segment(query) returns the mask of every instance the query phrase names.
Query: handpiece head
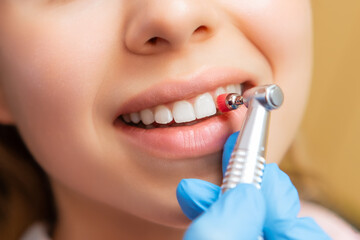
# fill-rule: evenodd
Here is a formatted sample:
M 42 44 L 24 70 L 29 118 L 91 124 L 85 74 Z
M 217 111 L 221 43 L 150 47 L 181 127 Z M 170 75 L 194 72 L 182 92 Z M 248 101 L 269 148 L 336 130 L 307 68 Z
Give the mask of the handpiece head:
M 275 84 L 271 84 L 271 85 L 258 86 L 250 89 L 245 92 L 243 98 L 244 96 L 244 104 L 247 106 L 249 102 L 253 99 L 255 99 L 264 107 L 268 110 L 273 110 L 278 108 L 282 105 L 284 98 L 283 92 L 282 91 L 280 87 Z
M 277 85 L 273 84 L 271 85 L 258 86 L 245 91 L 243 96 L 235 93 L 225 94 L 219 95 L 216 102 L 219 110 L 224 113 L 237 109 L 240 106 L 244 104 L 248 107 L 249 102 L 253 99 L 255 99 L 264 107 L 268 110 L 271 110 L 279 108 L 282 105 L 284 98 L 282 90 Z

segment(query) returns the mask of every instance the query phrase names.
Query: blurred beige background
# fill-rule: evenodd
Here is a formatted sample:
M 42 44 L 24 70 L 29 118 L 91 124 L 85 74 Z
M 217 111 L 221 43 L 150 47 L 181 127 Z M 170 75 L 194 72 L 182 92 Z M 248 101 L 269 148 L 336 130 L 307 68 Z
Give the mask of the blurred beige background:
M 284 162 L 283 166 L 286 171 L 288 163 L 292 161 L 291 168 L 299 168 L 308 176 L 299 184 L 308 187 L 306 195 L 311 198 L 315 199 L 325 206 L 331 209 L 360 229 L 360 98 L 360 0 L 313 0 L 314 17 L 315 53 L 314 78 L 308 108 L 294 146 L 290 151 Z M 295 181 L 297 175 L 295 171 Z

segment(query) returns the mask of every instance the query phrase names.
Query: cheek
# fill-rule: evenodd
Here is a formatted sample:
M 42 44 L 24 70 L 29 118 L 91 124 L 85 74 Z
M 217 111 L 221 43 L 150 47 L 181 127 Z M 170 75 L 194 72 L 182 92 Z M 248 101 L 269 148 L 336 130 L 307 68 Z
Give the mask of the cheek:
M 90 161 L 100 156 L 101 150 L 94 123 L 94 103 L 102 82 L 106 75 L 105 70 L 111 57 L 106 43 L 101 34 L 93 34 L 97 32 L 103 32 L 107 30 L 99 27 L 104 25 L 105 19 L 97 19 L 97 23 L 80 18 L 72 23 L 73 19 L 63 20 L 55 16 L 45 16 L 39 17 L 23 17 L 10 21 L 13 25 L 6 29 L 2 29 L 1 45 L 4 74 L 8 78 L 4 82 L 5 93 L 18 127 L 25 141 L 35 157 L 44 167 L 49 169 L 56 168 L 59 163 L 66 165 L 80 164 L 82 160 L 76 162 L 72 159 L 86 159 Z M 64 171 L 71 168 L 63 167 Z
M 279 162 L 292 141 L 300 122 L 305 108 L 307 96 L 311 79 L 312 59 L 312 28 L 310 0 L 297 0 L 293 1 L 279 0 L 264 0 L 249 4 L 246 0 L 229 1 L 223 0 L 224 4 L 230 9 L 239 24 L 239 27 L 249 39 L 263 54 L 267 59 L 271 65 L 273 73 L 273 80 L 283 89 L 285 96 L 285 101 L 282 107 L 278 110 L 272 113 L 267 160 L 270 162 Z
M 223 0 L 225 5 L 231 10 L 233 17 L 237 19 L 238 26 L 255 46 L 261 51 L 272 65 L 273 69 L 276 75 L 277 68 L 285 64 L 289 67 L 293 64 L 297 64 L 302 62 L 304 57 L 308 60 L 311 47 L 312 34 L 311 29 L 311 12 L 310 1 L 306 0 L 297 0 L 293 1 L 279 0 L 263 0 L 250 4 L 244 0 L 227 1 Z

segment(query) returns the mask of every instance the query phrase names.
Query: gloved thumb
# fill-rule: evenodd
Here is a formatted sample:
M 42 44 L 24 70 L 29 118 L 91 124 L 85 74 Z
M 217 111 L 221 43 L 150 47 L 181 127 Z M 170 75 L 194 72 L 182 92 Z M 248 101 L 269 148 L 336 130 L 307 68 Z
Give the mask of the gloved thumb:
M 176 192 L 177 199 L 181 208 L 186 216 L 191 220 L 192 220 L 199 216 L 203 212 L 209 208 L 218 198 L 220 193 L 220 187 L 214 184 L 198 179 L 183 179 L 178 185 Z

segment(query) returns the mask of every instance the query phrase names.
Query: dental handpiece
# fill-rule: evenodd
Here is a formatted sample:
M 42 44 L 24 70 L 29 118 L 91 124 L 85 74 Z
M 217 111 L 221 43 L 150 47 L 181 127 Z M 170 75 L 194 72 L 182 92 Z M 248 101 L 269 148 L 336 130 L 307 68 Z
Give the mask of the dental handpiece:
M 219 96 L 218 100 L 220 106 L 220 110 L 229 109 L 225 111 L 234 109 L 243 104 L 248 108 L 245 121 L 244 121 L 235 146 L 230 158 L 221 188 L 223 193 L 241 183 L 247 183 L 255 185 L 260 190 L 263 174 L 265 161 L 266 145 L 269 125 L 270 111 L 279 108 L 283 102 L 283 93 L 279 86 L 272 84 L 273 85 L 258 86 L 245 91 L 243 96 L 236 94 L 226 94 L 223 96 Z
M 279 108 L 282 104 L 284 99 L 282 90 L 276 84 L 271 85 L 259 86 L 245 91 L 244 95 L 234 94 L 224 94 L 219 96 L 217 100 L 219 109 L 224 112 L 236 109 L 243 104 L 248 108 L 245 120 L 240 131 L 238 138 L 228 164 L 221 188 L 222 195 L 228 190 L 234 188 L 240 183 L 247 183 L 255 185 L 259 190 L 261 185 L 265 161 L 266 145 L 269 125 L 270 111 Z M 265 240 L 262 233 L 257 240 Z

